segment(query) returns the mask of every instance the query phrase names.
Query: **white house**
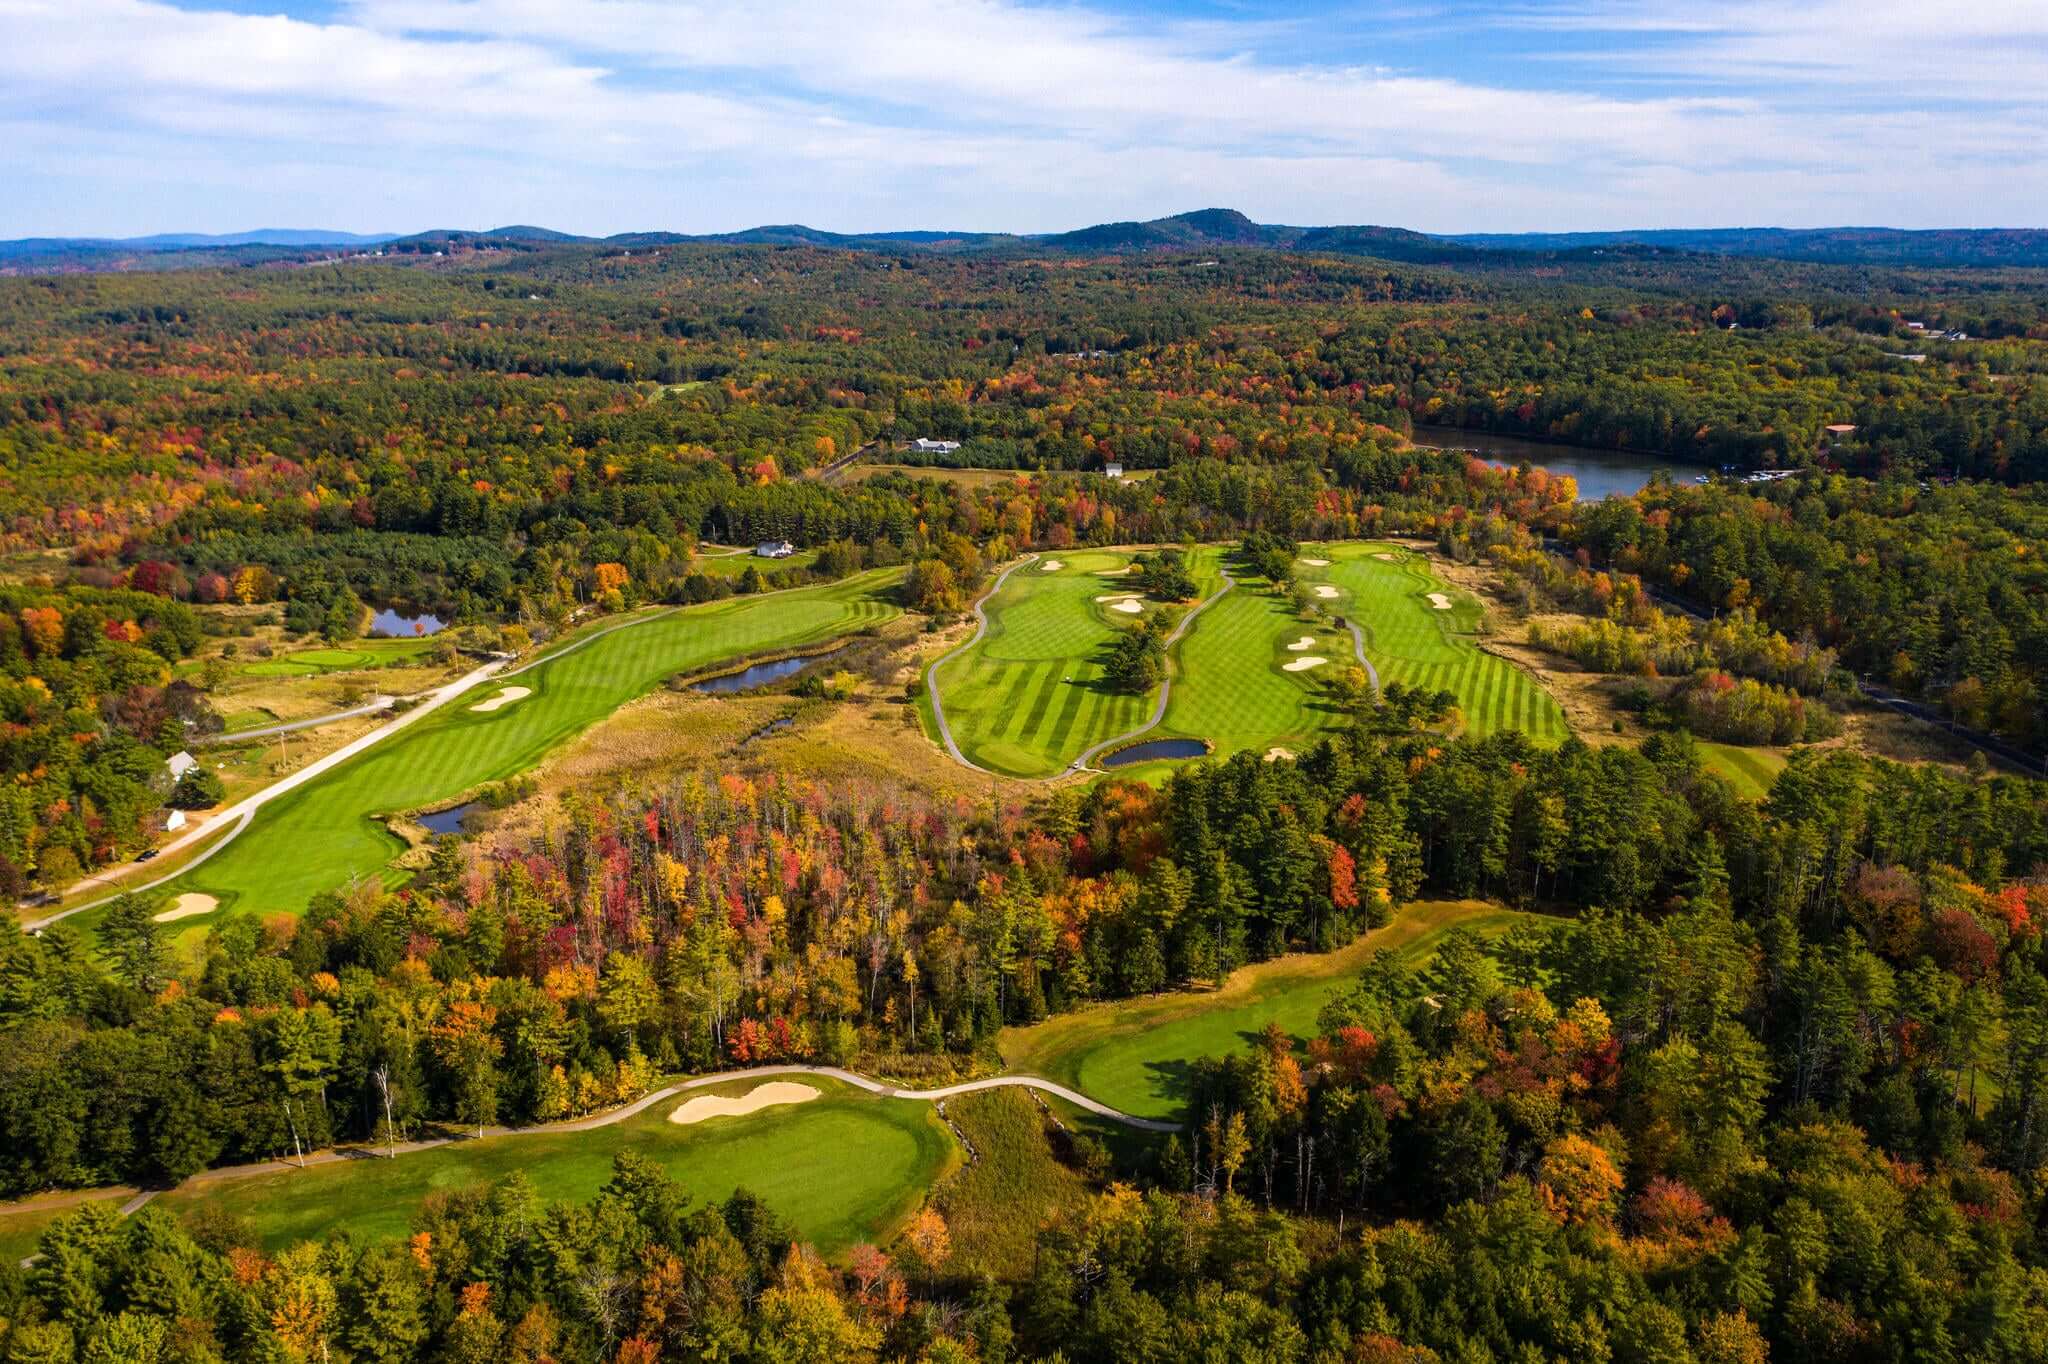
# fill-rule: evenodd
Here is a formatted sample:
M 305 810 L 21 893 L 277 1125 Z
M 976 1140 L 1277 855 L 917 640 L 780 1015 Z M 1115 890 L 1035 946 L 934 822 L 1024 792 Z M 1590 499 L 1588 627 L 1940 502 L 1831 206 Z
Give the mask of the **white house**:
M 763 541 L 757 544 L 754 553 L 757 557 L 773 559 L 789 558 L 794 552 L 794 545 L 786 540 Z
M 1104 468 L 1105 476 L 1111 479 L 1119 479 L 1123 477 L 1124 471 L 1121 462 L 1107 462 Z
M 917 438 L 910 443 L 913 450 L 920 453 L 950 453 L 960 449 L 960 441 L 934 440 L 926 438 Z
M 185 811 L 173 809 L 167 816 L 164 822 L 164 828 L 167 832 L 180 830 L 186 826 L 187 818 Z
M 187 751 L 181 750 L 165 761 L 172 783 L 180 781 L 185 774 L 199 765 L 196 759 Z

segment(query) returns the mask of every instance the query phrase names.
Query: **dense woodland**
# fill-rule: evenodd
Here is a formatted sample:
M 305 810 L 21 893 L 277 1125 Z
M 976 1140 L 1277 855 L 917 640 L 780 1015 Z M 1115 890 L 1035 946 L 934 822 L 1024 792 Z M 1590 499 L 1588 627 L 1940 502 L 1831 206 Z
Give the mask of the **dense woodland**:
M 1004 1285 L 947 1277 L 930 1236 L 823 1266 L 756 1200 L 705 1208 L 629 1160 L 593 1205 L 545 1210 L 521 1184 L 435 1199 L 405 1246 L 317 1245 L 265 1256 L 235 1227 L 85 1211 L 57 1223 L 34 1270 L 0 1270 L 0 1356 L 8 1360 L 841 1359 L 1699 1360 L 2036 1359 L 2048 1353 L 2047 1074 L 2048 785 L 1802 748 L 1759 802 L 1702 767 L 1687 732 L 1746 743 L 1821 739 L 1860 678 L 2035 752 L 2048 740 L 2048 281 L 2021 271 L 1896 271 L 1626 254 L 1535 273 L 1237 250 L 1092 259 L 696 246 L 636 251 L 565 245 L 371 264 L 0 280 L 0 746 L 0 891 L 51 889 L 135 849 L 171 804 L 164 757 L 218 722 L 201 682 L 172 681 L 217 602 L 272 603 L 294 634 L 347 639 L 368 603 L 407 603 L 542 638 L 590 615 L 904 563 L 906 604 L 943 620 L 1018 550 L 1223 540 L 1283 573 L 1295 541 L 1407 533 L 1496 568 L 1512 596 L 1579 614 L 1533 644 L 1651 684 L 1664 729 L 1639 746 L 1458 738 L 1444 698 L 1394 691 L 1298 760 L 1195 763 L 1159 789 L 1109 780 L 1027 805 L 947 802 L 887 784 L 735 769 L 580 797 L 517 847 L 444 840 L 408 885 L 337 887 L 292 919 L 233 918 L 180 959 L 147 900 L 120 903 L 90 939 L 66 927 L 0 941 L 0 1194 L 145 1181 L 313 1146 L 583 1114 L 644 1092 L 659 1074 L 800 1058 L 937 1078 L 988 1064 L 995 1031 L 1097 1001 L 1216 981 L 1244 962 L 1344 946 L 1418 897 L 1489 897 L 1537 916 L 1494 942 L 1458 937 L 1419 970 L 1376 961 L 1300 1042 L 1277 1033 L 1198 1067 L 1185 1131 L 1122 1157 L 1089 1206 L 1040 1230 L 1032 1274 Z M 1569 480 L 1407 445 L 1418 422 L 1511 432 L 1801 474 L 1773 485 L 1655 483 L 1634 497 L 1580 505 Z M 904 464 L 915 436 L 962 441 L 950 461 L 1014 478 L 821 475 L 847 455 Z M 803 567 L 716 574 L 696 548 L 775 537 L 821 552 Z M 1143 581 L 1162 602 L 1187 596 L 1185 566 L 1162 554 Z M 1126 672 L 1143 689 L 1161 662 L 1140 625 Z
M 1143 1167 L 1154 1196 L 1112 1195 L 1081 1224 L 1051 1227 L 1005 1331 L 1080 1359 L 1165 1358 L 1211 1332 L 1254 1331 L 1275 1360 L 1357 1348 L 1379 1334 L 1452 1357 L 1651 1358 L 1918 1358 L 1925 1330 L 1995 1358 L 2026 1358 L 2044 1337 L 2048 1292 L 2029 1250 L 2048 1156 L 2041 1117 L 2048 1005 L 2038 941 L 2048 890 L 2027 873 L 2048 859 L 2048 788 L 1808 751 L 1755 806 L 1699 766 L 1682 735 L 1629 748 L 1533 750 L 1517 736 L 1448 743 L 1380 719 L 1291 762 L 1200 765 L 1158 791 L 1109 783 L 1026 814 L 933 806 L 913 792 L 794 786 L 730 775 L 579 808 L 555 835 L 492 855 L 452 842 L 411 888 L 322 898 L 302 920 L 231 920 L 194 970 L 174 970 L 159 927 L 137 905 L 105 925 L 105 965 L 63 928 L 5 948 L 0 1104 L 10 1191 L 119 1179 L 155 1180 L 340 1139 L 385 1137 L 382 1074 L 398 1127 L 545 1120 L 617 1102 L 663 1071 L 801 1058 L 940 1073 L 986 1046 L 996 1027 L 1075 1003 L 1209 979 L 1250 958 L 1345 943 L 1414 895 L 1492 895 L 1546 914 L 1488 949 L 1458 937 L 1421 973 L 1377 965 L 1325 1012 L 1322 1038 L 1300 1053 L 1283 1036 L 1200 1069 L 1189 1128 Z M 210 1318 L 230 1345 L 228 1300 L 311 1274 L 342 1300 L 396 1275 L 412 1341 L 457 1329 L 459 1288 L 429 1262 L 338 1248 L 296 1259 L 212 1262 L 161 1221 L 99 1226 L 84 1218 L 78 1250 L 33 1273 L 23 1323 L 50 1317 L 90 1335 L 101 1309 Z M 539 1304 L 576 1319 L 538 1268 L 494 1261 L 462 1273 L 493 1282 L 501 1330 Z M 156 1245 L 180 1264 L 181 1308 L 134 1296 L 118 1263 Z M 577 1253 L 630 1262 L 643 1241 L 602 1213 L 540 1236 L 553 1256 L 586 1237 L 629 1239 Z M 753 1286 L 839 1280 L 776 1249 L 744 1269 L 697 1264 L 683 1275 L 738 1274 Z M 1339 1248 L 1273 1212 L 1360 1217 L 1373 1230 Z M 678 1253 L 726 1234 L 709 1214 L 650 1238 Z M 517 1190 L 422 1217 L 498 1218 Z

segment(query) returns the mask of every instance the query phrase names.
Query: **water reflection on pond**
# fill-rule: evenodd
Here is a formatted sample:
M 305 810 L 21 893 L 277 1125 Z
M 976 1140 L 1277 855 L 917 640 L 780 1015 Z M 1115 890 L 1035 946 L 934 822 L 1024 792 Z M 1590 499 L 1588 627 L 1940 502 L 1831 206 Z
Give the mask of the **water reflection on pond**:
M 455 807 L 422 814 L 415 817 L 418 824 L 437 836 L 458 835 L 464 832 L 464 825 L 468 817 L 483 806 L 481 801 L 471 801 Z
M 799 672 L 810 665 L 841 651 L 836 648 L 824 652 L 757 663 L 741 671 L 707 679 L 692 686 L 691 691 L 706 694 L 725 695 L 739 693 L 763 687 Z
M 1569 475 L 1576 481 L 1579 502 L 1597 501 L 1614 494 L 1631 495 L 1647 485 L 1660 472 L 1676 483 L 1691 482 L 1703 469 L 1678 464 L 1662 457 L 1541 442 L 1487 432 L 1439 427 L 1417 426 L 1413 439 L 1415 444 L 1434 449 L 1471 451 L 1491 463 L 1511 467 L 1526 462 L 1559 475 Z
M 1116 768 L 1149 761 L 1190 759 L 1205 756 L 1209 746 L 1201 740 L 1187 739 L 1157 739 L 1139 743 L 1104 756 L 1099 761 L 1103 768 Z
M 373 612 L 369 633 L 371 637 L 400 638 L 422 637 L 436 634 L 446 627 L 446 623 L 432 613 L 424 612 L 414 615 L 404 614 L 392 607 L 384 607 Z

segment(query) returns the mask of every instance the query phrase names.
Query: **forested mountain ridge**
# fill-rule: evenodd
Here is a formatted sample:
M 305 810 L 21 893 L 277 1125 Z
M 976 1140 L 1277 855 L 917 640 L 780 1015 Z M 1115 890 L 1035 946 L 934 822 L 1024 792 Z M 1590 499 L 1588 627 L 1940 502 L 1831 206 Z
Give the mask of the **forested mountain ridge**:
M 155 264 L 204 265 L 211 254 L 235 247 L 383 249 L 400 252 L 461 246 L 527 249 L 538 243 L 576 243 L 628 248 L 697 243 L 791 245 L 877 251 L 1097 253 L 1235 247 L 1315 254 L 1361 255 L 1391 260 L 1518 267 L 1520 257 L 1564 258 L 1621 247 L 1831 263 L 1934 267 L 2048 267 L 2048 229 L 1749 228 L 1439 234 L 1381 225 L 1289 226 L 1257 223 L 1237 210 L 1212 208 L 1143 221 L 1108 222 L 1050 234 L 918 229 L 848 233 L 788 223 L 701 234 L 639 229 L 596 238 L 531 226 L 370 235 L 312 230 L 267 230 L 228 234 L 165 233 L 126 239 L 47 237 L 0 241 L 0 261 L 36 268 L 125 268 L 141 257 L 166 256 Z

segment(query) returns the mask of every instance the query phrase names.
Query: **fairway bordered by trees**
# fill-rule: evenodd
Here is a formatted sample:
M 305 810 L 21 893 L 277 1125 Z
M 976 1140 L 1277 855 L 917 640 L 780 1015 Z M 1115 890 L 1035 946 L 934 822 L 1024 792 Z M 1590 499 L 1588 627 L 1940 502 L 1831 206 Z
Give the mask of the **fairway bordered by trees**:
M 479 714 L 457 704 L 258 811 L 249 829 L 201 866 L 165 889 L 166 895 L 195 890 L 219 897 L 222 912 L 300 913 L 313 896 L 364 876 L 381 876 L 394 885 L 405 875 L 388 865 L 403 845 L 371 817 L 455 800 L 487 783 L 503 780 L 535 765 L 547 752 L 668 677 L 753 653 L 815 643 L 887 620 L 898 612 L 890 591 L 901 572 L 880 569 L 836 584 L 676 610 L 616 628 L 550 654 L 528 669 L 499 676 L 532 689 L 518 704 Z M 100 910 L 80 917 L 94 922 Z

